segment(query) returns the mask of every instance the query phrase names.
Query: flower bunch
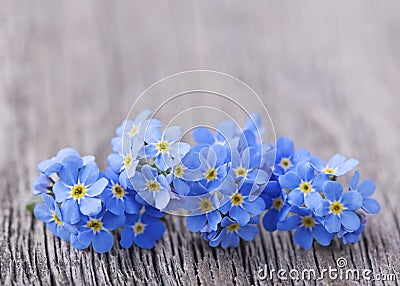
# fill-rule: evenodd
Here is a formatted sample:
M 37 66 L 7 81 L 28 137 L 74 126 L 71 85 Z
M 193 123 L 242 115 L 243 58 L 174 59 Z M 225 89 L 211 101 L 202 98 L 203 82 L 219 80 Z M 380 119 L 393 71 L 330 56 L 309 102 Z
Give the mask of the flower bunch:
M 237 247 L 241 239 L 251 241 L 259 232 L 260 218 L 266 231 L 285 230 L 295 230 L 293 241 L 306 249 L 310 248 L 314 239 L 322 245 L 329 245 L 335 236 L 342 238 L 344 243 L 357 242 L 365 226 L 367 214 L 377 213 L 380 207 L 377 201 L 371 198 L 376 186 L 370 179 L 359 182 L 359 173 L 355 172 L 345 192 L 338 179 L 355 168 L 359 162 L 336 154 L 327 163 L 304 149 L 294 150 L 293 141 L 280 137 L 276 144 L 266 143 L 261 139 L 265 129 L 261 125 L 261 118 L 256 114 L 251 114 L 246 124 L 241 128 L 233 121 L 222 122 L 212 129 L 197 126 L 192 133 L 195 142 L 193 146 L 182 142 L 182 129 L 176 125 L 163 129 L 160 121 L 150 116 L 152 111 L 144 110 L 138 114 L 134 120 L 125 119 L 116 130 L 116 136 L 111 140 L 112 152 L 107 158 L 108 166 L 104 172 L 100 171 L 93 156 L 82 156 L 72 148 L 63 149 L 54 157 L 38 164 L 40 174 L 33 184 L 33 195 L 41 196 L 42 200 L 34 209 L 34 215 L 45 224 L 53 234 L 71 243 L 76 249 L 84 249 L 92 245 L 95 252 L 108 252 L 114 244 L 113 231 L 122 228 L 120 243 L 122 247 L 129 248 L 133 244 L 146 249 L 151 249 L 166 230 L 161 219 L 165 213 L 179 213 L 187 216 L 186 225 L 191 232 L 198 232 L 213 247 Z

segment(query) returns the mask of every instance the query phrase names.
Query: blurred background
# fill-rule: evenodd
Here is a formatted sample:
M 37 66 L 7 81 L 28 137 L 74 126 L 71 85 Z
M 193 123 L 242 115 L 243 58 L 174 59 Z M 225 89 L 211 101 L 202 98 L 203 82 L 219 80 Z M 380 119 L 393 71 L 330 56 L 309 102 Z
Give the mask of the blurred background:
M 397 114 L 398 104 L 393 104 L 399 95 L 400 27 L 400 3 L 393 1 L 381 1 L 377 2 L 351 1 L 341 4 L 325 1 L 252 1 L 245 3 L 233 3 L 229 1 L 180 1 L 168 2 L 148 1 L 144 4 L 133 1 L 110 2 L 106 1 L 43 1 L 37 2 L 3 1 L 0 5 L 0 35 L 1 91 L 0 119 L 3 134 L 17 127 L 23 134 L 25 149 L 34 146 L 32 162 L 48 157 L 64 146 L 72 146 L 84 153 L 95 153 L 100 165 L 104 166 L 109 140 L 113 135 L 114 129 L 127 114 L 132 103 L 141 92 L 153 83 L 171 74 L 194 69 L 208 69 L 228 73 L 242 80 L 251 86 L 269 108 L 277 134 L 292 137 L 299 146 L 308 148 L 326 158 L 337 150 L 365 160 L 371 160 L 354 145 L 363 144 L 366 139 L 380 143 L 379 129 L 399 127 L 399 117 L 389 118 L 389 114 Z M 14 139 L 3 135 L 0 144 L 3 150 L 15 150 Z M 393 138 L 386 138 L 386 151 L 396 147 L 396 134 L 392 133 Z M 357 128 L 365 118 L 369 117 L 368 126 Z M 353 122 L 349 122 L 343 108 L 351 112 Z M 11 114 L 10 106 L 18 106 L 17 114 Z M 385 119 L 376 114 L 385 114 Z

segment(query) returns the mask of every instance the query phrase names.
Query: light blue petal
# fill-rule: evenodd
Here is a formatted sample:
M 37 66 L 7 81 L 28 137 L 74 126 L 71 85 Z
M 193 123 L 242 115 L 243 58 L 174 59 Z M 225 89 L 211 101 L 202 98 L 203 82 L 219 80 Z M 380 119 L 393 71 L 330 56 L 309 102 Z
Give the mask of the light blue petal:
M 187 227 L 191 232 L 198 232 L 205 226 L 206 222 L 206 215 L 204 214 L 200 215 L 192 216 L 187 217 L 186 221 Z
M 85 245 L 89 245 L 90 243 L 93 239 L 95 234 L 94 233 L 92 229 L 85 229 L 85 231 L 79 233 L 77 237 L 77 238 L 79 241 L 81 243 Z
M 341 197 L 343 192 L 343 188 L 341 184 L 336 182 L 328 182 L 324 185 L 324 189 L 323 190 L 326 197 L 328 199 L 331 201 L 338 201 Z
M 64 218 L 65 221 L 71 224 L 75 224 L 79 222 L 81 217 L 81 213 L 80 213 L 77 201 L 73 199 L 67 199 L 69 200 L 65 200 L 61 205 L 61 210 L 63 214 Z
M 157 150 L 156 146 L 152 144 L 148 145 L 146 145 L 142 148 L 141 153 L 141 155 L 145 158 L 155 158 L 156 156 L 159 152 L 159 150 Z
M 305 196 L 305 197 L 304 201 L 306 206 L 311 209 L 313 210 L 317 208 L 318 208 L 319 205 L 322 199 L 321 195 L 317 192 L 312 192 Z
M 155 207 L 160 210 L 164 209 L 168 204 L 170 200 L 170 195 L 169 191 L 161 189 L 162 190 L 157 191 L 155 195 Z
M 359 163 L 359 161 L 354 159 L 349 159 L 339 168 L 337 172 L 337 176 L 341 176 L 354 169 Z
M 98 178 L 99 176 L 99 169 L 96 164 L 92 162 L 84 166 L 80 169 L 78 178 L 80 183 L 86 186 L 89 185 L 93 184 Z
M 61 181 L 68 185 L 72 186 L 76 184 L 77 183 L 78 175 L 78 168 L 81 167 L 73 164 L 67 164 L 62 167 L 59 174 L 60 178 Z
M 341 221 L 337 215 L 332 214 L 328 214 L 325 219 L 324 222 L 324 226 L 328 232 L 332 233 L 336 233 L 340 231 L 341 225 Z
M 87 193 L 86 191 L 87 196 L 91 196 L 92 197 L 100 195 L 104 190 L 108 184 L 108 180 L 107 179 L 103 177 L 98 180 L 88 188 L 87 189 Z
M 217 230 L 218 228 L 218 224 L 221 222 L 222 218 L 220 212 L 217 210 L 216 210 L 208 213 L 207 214 L 208 223 L 211 230 Z
M 325 167 L 325 163 L 322 159 L 317 156 L 313 155 L 312 157 L 311 155 L 310 162 L 311 165 L 316 171 L 321 172 L 322 172 Z
M 48 206 L 46 204 L 42 203 L 39 204 L 34 207 L 34 214 L 37 219 L 43 222 L 47 222 L 51 220 L 52 218 L 52 213 Z
M 301 178 L 302 180 L 307 182 L 311 181 L 314 177 L 314 170 L 311 166 L 309 162 L 302 162 L 298 164 L 296 168 L 297 173 Z
M 283 157 L 290 157 L 293 153 L 294 149 L 294 145 L 292 140 L 289 139 L 284 137 L 280 137 L 279 139 L 278 137 L 277 143 L 276 145 L 278 150 Z
M 106 212 L 103 217 L 102 222 L 105 229 L 110 230 L 108 231 L 114 230 L 122 226 L 125 222 L 125 216 L 123 215 L 116 215 L 110 212 Z
M 112 153 L 108 155 L 107 160 L 109 166 L 111 167 L 114 172 L 118 173 L 120 172 L 123 165 L 123 160 L 122 156 L 116 153 Z
M 65 186 L 62 182 L 56 182 L 53 187 L 53 192 L 55 196 L 57 202 L 61 203 L 71 196 L 71 190 Z
M 292 230 L 296 228 L 300 225 L 301 221 L 301 217 L 296 215 L 292 215 L 294 216 L 289 216 L 289 217 L 282 221 L 277 223 L 277 229 L 281 231 L 287 231 Z
M 289 172 L 284 175 L 280 176 L 279 177 L 279 182 L 282 188 L 290 190 L 292 190 L 299 187 L 301 180 L 299 176 L 295 173 L 293 172 Z
M 315 214 L 319 216 L 324 216 L 329 213 L 330 209 L 330 203 L 326 200 L 321 200 L 319 205 L 315 210 Z
M 297 244 L 299 244 L 302 248 L 306 250 L 310 248 L 311 248 L 313 240 L 312 234 L 311 233 L 309 229 L 304 227 L 300 227 L 295 233 L 293 237 L 293 241 Z
M 371 198 L 364 198 L 363 202 L 363 206 L 362 207 L 367 213 L 371 214 L 375 214 L 379 212 L 380 210 L 380 204 L 375 199 Z
M 360 175 L 359 171 L 355 171 L 354 175 L 352 176 L 350 180 L 350 184 L 349 184 L 351 189 L 354 190 L 356 190 L 357 189 L 360 176 Z
M 162 135 L 160 130 L 157 128 L 153 128 L 149 127 L 144 131 L 145 133 L 144 139 L 146 143 L 150 144 L 152 143 L 156 143 L 161 140 Z
M 247 226 L 240 227 L 238 230 L 238 235 L 243 239 L 247 241 L 249 241 L 253 240 L 255 236 L 259 233 L 259 229 L 257 226 L 253 225 L 245 225 Z
M 105 253 L 110 251 L 114 243 L 114 241 L 113 237 L 111 233 L 103 230 L 100 231 L 100 232 L 95 235 L 93 240 L 92 243 L 94 251 L 98 253 Z
M 327 165 L 328 166 L 334 169 L 338 167 L 344 163 L 346 159 L 347 158 L 340 154 L 336 154 L 328 160 Z
M 353 191 L 349 191 L 345 193 L 344 193 L 341 199 L 341 202 L 344 206 L 345 207 L 350 210 L 355 210 L 360 209 L 363 203 L 363 200 L 362 195 L 357 192 Z
M 243 226 L 247 224 L 249 222 L 250 218 L 250 217 L 247 211 L 238 206 L 233 206 L 229 212 L 229 215 L 235 220 L 236 220 L 239 225 Z
M 83 214 L 89 216 L 93 216 L 101 212 L 102 206 L 101 200 L 100 198 L 90 197 L 82 197 L 80 201 L 79 208 L 82 213 Z
M 182 134 L 182 128 L 178 126 L 171 126 L 165 130 L 163 136 L 163 140 L 167 141 L 168 142 L 175 142 L 179 140 Z
M 360 183 L 360 184 L 358 187 L 358 192 L 364 197 L 368 197 L 372 195 L 375 191 L 376 187 L 375 183 L 371 180 L 369 179 L 367 179 Z
M 271 232 L 276 230 L 277 226 L 276 226 L 279 220 L 279 212 L 275 209 L 271 209 L 264 215 L 263 220 L 263 225 L 266 230 Z
M 298 189 L 291 191 L 288 195 L 288 202 L 292 203 L 290 204 L 301 206 L 303 204 L 304 200 L 304 196 L 303 192 Z
M 331 242 L 334 237 L 334 233 L 330 233 L 320 224 L 318 224 L 314 226 L 312 230 L 313 237 L 317 240 L 318 243 L 324 246 L 326 246 L 330 245 Z
M 357 214 L 352 211 L 343 211 L 340 217 L 342 225 L 348 230 L 351 231 L 356 231 L 360 226 L 360 219 Z

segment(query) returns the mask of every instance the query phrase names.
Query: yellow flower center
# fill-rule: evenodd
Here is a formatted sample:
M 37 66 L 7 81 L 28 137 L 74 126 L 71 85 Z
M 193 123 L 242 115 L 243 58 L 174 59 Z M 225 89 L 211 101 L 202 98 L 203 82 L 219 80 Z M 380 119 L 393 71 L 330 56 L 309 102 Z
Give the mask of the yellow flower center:
M 209 212 L 212 208 L 212 204 L 210 200 L 208 199 L 205 199 L 201 200 L 199 204 L 202 211 L 207 212 Z
M 333 212 L 335 214 L 339 214 L 343 211 L 343 207 L 342 203 L 338 202 L 332 202 L 330 208 L 332 213 Z
M 145 229 L 145 225 L 144 224 L 140 222 L 136 222 L 133 227 L 133 228 L 135 235 L 141 234 L 143 233 Z
M 273 207 L 278 210 L 279 210 L 283 207 L 284 203 L 283 205 L 283 200 L 281 198 L 277 198 L 273 200 Z
M 84 196 L 86 192 L 85 187 L 82 185 L 76 185 L 72 188 L 71 193 L 71 194 L 74 199 L 78 199 L 84 197 Z
M 160 185 L 157 181 L 151 180 L 149 181 L 148 181 L 146 185 L 148 190 L 153 191 L 158 191 L 160 187 Z
M 102 222 L 100 220 L 94 219 L 90 219 L 92 220 L 88 221 L 87 226 L 89 228 L 91 228 L 96 232 L 100 231 L 102 227 Z
M 132 156 L 129 154 L 125 157 L 124 163 L 125 163 L 126 168 L 129 168 L 133 160 Z
M 217 176 L 217 170 L 215 168 L 211 168 L 207 170 L 205 176 L 207 180 L 214 180 Z
M 124 187 L 123 189 L 120 185 L 116 184 L 117 185 L 112 186 L 112 192 L 114 196 L 120 198 L 124 197 L 125 193 Z
M 55 210 L 52 214 L 52 216 L 54 220 L 57 224 L 61 226 L 65 224 L 57 217 Z
M 240 226 L 236 223 L 232 224 L 227 227 L 228 232 L 233 232 L 238 230 Z
M 243 202 L 243 198 L 241 194 L 237 193 L 235 193 L 231 198 L 231 200 L 232 204 L 236 206 L 241 204 Z
M 315 222 L 312 216 L 305 216 L 307 217 L 303 217 L 302 220 L 302 224 L 306 227 L 313 227 L 315 224 Z
M 335 214 L 339 214 L 343 211 L 343 207 L 342 203 L 336 201 L 332 203 L 331 202 L 330 208 L 331 212 Z
M 291 167 L 292 163 L 291 162 L 288 158 L 282 158 L 279 164 L 284 170 L 285 170 Z
M 182 165 L 177 165 L 174 170 L 174 173 L 175 177 L 180 178 L 181 178 L 184 171 L 184 169 Z
M 169 143 L 166 141 L 159 141 L 156 146 L 156 147 L 160 152 L 164 152 L 163 153 L 168 151 L 169 149 Z
M 129 133 L 129 136 L 132 137 L 137 134 L 139 130 L 138 126 L 133 126 Z
M 310 193 L 312 189 L 312 186 L 307 182 L 303 182 L 300 186 L 300 190 L 304 193 Z
M 328 167 L 324 169 L 324 172 L 327 174 L 335 174 L 335 170 L 331 168 Z
M 247 170 L 241 167 L 237 167 L 235 171 L 237 176 L 240 177 L 246 177 L 247 175 Z

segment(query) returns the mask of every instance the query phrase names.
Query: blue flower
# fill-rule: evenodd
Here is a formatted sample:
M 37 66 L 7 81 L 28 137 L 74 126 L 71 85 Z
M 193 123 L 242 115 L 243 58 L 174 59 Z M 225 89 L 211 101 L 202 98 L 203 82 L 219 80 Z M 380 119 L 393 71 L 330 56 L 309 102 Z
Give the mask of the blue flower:
M 329 176 L 333 179 L 334 177 L 341 176 L 354 169 L 358 164 L 360 162 L 354 159 L 350 159 L 346 160 L 346 157 L 340 154 L 337 154 L 331 157 L 326 164 L 322 159 L 315 155 L 311 156 L 310 162 L 312 166 L 317 172 L 325 174 Z
M 198 154 L 199 166 L 195 169 L 187 169 L 183 175 L 183 179 L 190 181 L 200 181 L 210 191 L 216 189 L 224 180 L 228 173 L 227 165 L 224 161 L 226 157 L 226 153 L 225 149 L 221 146 L 215 145 L 215 146 L 203 148 Z
M 375 214 L 379 212 L 380 210 L 380 204 L 374 199 L 369 197 L 375 192 L 376 186 L 374 182 L 372 180 L 368 179 L 364 180 L 359 184 L 359 179 L 360 175 L 358 171 L 357 170 L 352 178 L 351 177 L 350 184 L 350 190 L 359 192 L 363 198 L 362 209 L 366 212 L 370 214 Z
M 279 177 L 279 182 L 282 188 L 291 191 L 288 195 L 288 202 L 294 205 L 301 206 L 304 202 L 307 207 L 313 209 L 317 208 L 322 198 L 320 194 L 318 193 L 322 191 L 323 185 L 329 180 L 325 175 L 319 174 L 315 177 L 314 170 L 308 162 L 300 162 L 294 171 L 290 171 L 283 175 Z
M 222 228 L 219 232 L 215 232 L 213 237 L 209 236 L 209 245 L 216 248 L 220 244 L 224 250 L 230 247 L 238 247 L 240 242 L 240 238 L 249 241 L 253 240 L 255 236 L 259 233 L 259 229 L 257 226 L 259 220 L 258 216 L 253 216 L 247 225 L 241 226 L 235 221 L 228 217 L 224 217 L 221 223 Z
M 131 180 L 132 185 L 137 192 L 139 196 L 143 198 L 146 202 L 152 205 L 161 210 L 165 208 L 168 204 L 170 200 L 170 186 L 167 180 L 164 175 L 158 175 L 157 170 L 153 168 L 148 165 L 144 165 L 141 169 L 141 172 L 136 172 L 135 176 Z
M 253 186 L 253 183 L 244 183 L 240 186 L 237 186 L 233 178 L 229 176 L 221 189 L 222 194 L 226 192 L 222 188 L 228 188 L 227 192 L 231 192 L 230 190 L 234 190 L 234 193 L 228 196 L 229 200 L 219 208 L 223 214 L 229 213 L 229 216 L 237 222 L 241 226 L 248 224 L 252 216 L 261 214 L 265 209 L 265 204 L 263 198 L 258 197 L 253 200 L 249 200 L 249 196 Z
M 289 139 L 284 137 L 280 137 L 277 141 L 276 146 L 276 155 L 275 164 L 274 168 L 273 173 L 278 176 L 283 174 L 294 169 L 298 163 L 309 160 L 310 154 L 308 150 L 304 149 L 299 149 L 294 152 L 294 145 L 293 141 Z
M 114 137 L 111 141 L 111 146 L 115 152 L 122 153 L 122 149 L 123 145 L 122 141 L 128 139 L 132 141 L 138 140 L 143 142 L 144 138 L 145 130 L 148 128 L 157 128 L 161 127 L 161 122 L 158 120 L 153 118 L 151 119 L 147 119 L 151 113 L 151 110 L 143 110 L 136 116 L 134 120 L 127 119 L 123 121 L 120 126 L 116 129 L 116 133 L 117 137 Z
M 139 158 L 138 155 L 140 151 L 144 144 L 144 142 L 139 140 L 132 140 L 125 136 L 122 141 L 121 153 L 112 153 L 107 157 L 107 161 L 109 165 L 113 170 L 114 172 L 119 173 L 125 171 L 128 177 L 129 178 L 133 177 L 136 171 L 137 166 L 139 162 Z
M 360 226 L 360 217 L 353 211 L 360 209 L 362 205 L 363 199 L 359 193 L 354 191 L 350 191 L 343 193 L 343 187 L 339 183 L 330 181 L 325 184 L 323 190 L 326 199 L 322 200 L 319 206 L 314 212 L 319 216 L 325 216 L 324 225 L 328 232 L 333 233 L 339 232 L 342 226 L 349 231 L 356 231 Z
M 262 164 L 263 166 L 263 161 L 261 157 L 261 153 L 255 147 L 249 147 L 244 149 L 241 154 L 236 150 L 232 150 L 232 172 L 235 178 L 235 181 L 242 182 L 250 182 L 254 183 L 254 186 L 257 187 L 257 185 L 263 184 L 267 182 L 269 178 L 269 174 L 265 171 L 261 169 Z
M 130 188 L 129 184 L 129 180 L 127 180 L 126 173 L 122 173 L 118 175 L 117 173 L 113 172 L 111 168 L 106 168 L 105 175 L 109 182 L 107 186 L 100 196 L 104 202 L 107 209 L 111 212 L 116 215 L 123 215 L 125 212 L 131 214 L 137 214 L 143 206 L 135 200 L 136 192 Z
M 218 209 L 220 205 L 220 202 L 217 194 L 213 194 L 208 196 L 193 197 L 185 206 L 186 209 L 191 210 L 191 214 L 186 219 L 188 229 L 193 232 L 206 231 L 214 231 L 218 229 L 218 224 L 221 222 L 222 218 L 221 214 Z M 201 186 L 200 184 L 196 184 L 197 186 Z
M 78 224 L 77 232 L 71 235 L 71 242 L 74 247 L 78 249 L 86 249 L 91 243 L 95 252 L 102 253 L 108 252 L 112 248 L 114 241 L 113 237 L 110 231 L 114 230 L 120 227 L 124 224 L 125 220 L 125 216 L 117 216 L 108 211 L 104 211 L 104 208 L 100 213 L 94 216 L 82 216 L 80 221 Z
M 79 153 L 75 150 L 75 149 L 67 147 L 69 148 L 64 148 L 59 151 L 56 156 L 50 159 L 46 160 L 43 161 L 38 164 L 38 169 L 40 173 L 45 174 L 49 176 L 52 174 L 57 173 L 61 170 L 62 166 L 62 163 L 64 159 L 70 156 L 80 157 Z M 84 164 L 86 164 L 94 161 L 94 156 L 90 155 L 82 157 L 83 163 Z
M 157 218 L 150 215 L 145 212 L 143 214 L 127 215 L 124 228 L 121 233 L 120 245 L 125 248 L 129 248 L 134 243 L 138 246 L 142 248 L 149 249 L 153 248 L 157 240 L 161 238 L 166 229 L 164 224 Z
M 151 159 L 155 159 L 155 164 L 159 170 L 164 171 L 171 167 L 175 165 L 188 153 L 190 149 L 190 145 L 186 143 L 177 142 L 180 138 L 182 134 L 181 128 L 177 126 L 171 126 L 162 133 L 158 128 L 150 128 L 146 130 L 145 135 L 145 142 L 147 143 L 142 150 L 140 154 L 145 158 Z
M 342 238 L 344 244 L 351 243 L 357 243 L 360 239 L 360 237 L 362 233 L 365 228 L 365 226 L 362 222 L 359 227 L 356 231 L 350 232 L 343 228 L 342 228 L 338 234 L 338 238 Z
M 277 181 L 270 181 L 266 186 L 262 193 L 260 197 L 264 200 L 266 207 L 267 211 L 264 215 L 263 220 L 263 225 L 266 230 L 271 232 L 277 230 L 277 223 L 285 218 L 291 207 L 287 202 L 287 196 Z
M 69 241 L 71 232 L 74 232 L 74 227 L 64 221 L 64 216 L 58 205 L 50 195 L 44 194 L 42 196 L 44 203 L 37 204 L 34 210 L 34 214 L 37 219 L 46 223 L 46 227 L 56 236 L 61 238 L 64 240 Z
M 33 187 L 32 194 L 35 195 L 40 195 L 42 194 L 51 192 L 54 183 L 51 179 L 51 178 L 46 175 L 42 174 L 41 175 L 37 177 L 33 183 Z
M 105 178 L 99 178 L 99 169 L 95 163 L 88 163 L 87 165 L 83 165 L 82 158 L 74 156 L 71 160 L 63 165 L 59 173 L 60 181 L 55 183 L 53 190 L 57 202 L 62 203 L 61 208 L 64 214 L 69 214 L 63 219 L 72 224 L 76 224 L 80 219 L 81 213 L 85 215 L 91 216 L 99 213 L 102 208 L 101 203 L 101 199 L 98 197 L 108 184 L 108 180 Z
M 314 238 L 318 243 L 325 246 L 329 245 L 334 237 L 334 233 L 329 233 L 324 227 L 322 223 L 320 218 L 315 215 L 311 209 L 294 206 L 290 211 L 293 215 L 288 216 L 284 221 L 278 222 L 277 227 L 280 231 L 296 230 L 293 237 L 293 241 L 298 244 L 304 249 L 310 249 Z
M 191 157 L 192 153 L 193 152 L 189 151 L 182 160 L 182 162 L 174 166 L 171 171 L 166 177 L 168 181 L 173 183 L 174 191 L 180 195 L 185 196 L 189 194 L 190 190 L 190 183 L 183 179 L 184 176 L 186 171 L 191 164 Z

